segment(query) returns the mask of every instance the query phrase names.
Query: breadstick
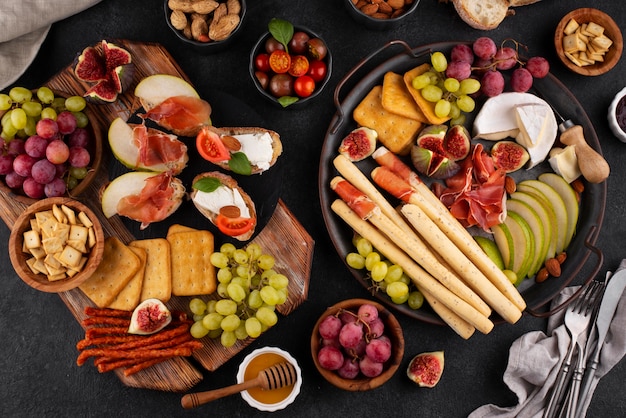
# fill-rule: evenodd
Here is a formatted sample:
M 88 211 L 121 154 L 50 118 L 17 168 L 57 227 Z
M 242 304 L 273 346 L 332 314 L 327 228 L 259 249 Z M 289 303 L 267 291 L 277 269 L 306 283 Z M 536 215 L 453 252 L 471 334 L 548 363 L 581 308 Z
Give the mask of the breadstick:
M 493 323 L 484 315 L 449 290 L 425 271 L 413 260 L 388 239 L 370 223 L 362 219 L 341 200 L 337 199 L 331 204 L 331 209 L 339 216 L 355 231 L 363 237 L 369 240 L 377 249 L 383 255 L 392 262 L 401 266 L 406 274 L 410 277 L 417 287 L 429 293 L 461 318 L 469 323 L 482 333 L 489 333 L 493 328 Z
M 434 296 L 424 289 L 420 289 L 420 291 L 431 307 L 439 316 L 447 324 L 459 335 L 463 338 L 467 340 L 474 334 L 475 330 L 473 326 L 463 319 L 450 309 L 437 300 Z

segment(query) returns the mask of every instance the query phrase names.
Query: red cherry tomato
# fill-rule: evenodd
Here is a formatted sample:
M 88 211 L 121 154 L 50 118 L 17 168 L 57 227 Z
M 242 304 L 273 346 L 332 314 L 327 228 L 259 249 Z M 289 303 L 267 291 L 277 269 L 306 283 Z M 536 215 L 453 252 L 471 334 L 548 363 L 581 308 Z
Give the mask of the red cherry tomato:
M 315 82 L 320 82 L 326 77 L 327 71 L 327 66 L 325 62 L 321 60 L 314 60 L 309 62 L 309 69 L 307 73 Z
M 221 214 L 218 214 L 215 221 L 216 225 L 220 231 L 226 235 L 231 236 L 238 236 L 244 234 L 252 229 L 255 224 L 255 220 L 251 218 L 245 218 L 241 217 L 235 218 L 230 218 L 225 216 Z
M 308 76 L 309 75 L 305 75 L 297 78 L 294 82 L 294 90 L 296 94 L 300 97 L 305 98 L 310 96 L 314 92 L 315 88 L 315 82 L 312 77 Z
M 231 157 L 230 153 L 220 138 L 219 135 L 206 128 L 203 128 L 196 137 L 196 146 L 199 153 L 204 159 L 214 163 L 226 161 L 230 159 Z
M 288 72 L 291 65 L 291 56 L 287 52 L 280 50 L 275 50 L 270 54 L 269 59 L 269 64 L 272 71 L 279 74 Z
M 254 64 L 256 69 L 263 72 L 267 72 L 266 73 L 270 71 L 269 58 L 269 54 L 265 53 L 259 53 L 255 58 Z
M 309 68 L 309 61 L 305 56 L 301 55 L 296 55 L 291 57 L 291 65 L 288 73 L 294 77 L 298 77 L 306 74 Z
M 255 76 L 264 90 L 267 89 L 269 82 L 269 77 L 267 73 L 260 71 L 255 71 Z

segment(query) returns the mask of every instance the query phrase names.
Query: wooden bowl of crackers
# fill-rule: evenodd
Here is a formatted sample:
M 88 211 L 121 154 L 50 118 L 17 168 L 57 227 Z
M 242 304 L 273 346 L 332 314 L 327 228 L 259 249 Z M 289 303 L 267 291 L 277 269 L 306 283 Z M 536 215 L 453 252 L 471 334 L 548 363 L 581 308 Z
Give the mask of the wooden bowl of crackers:
M 581 8 L 572 11 L 562 18 L 555 31 L 554 41 L 557 54 L 565 66 L 575 73 L 587 76 L 598 76 L 610 71 L 620 59 L 623 48 L 623 37 L 618 25 L 610 16 L 599 10 L 592 8 Z
M 88 279 L 98 266 L 103 256 L 104 236 L 102 227 L 94 212 L 79 201 L 66 197 L 55 197 L 41 200 L 29 206 L 17 219 L 12 228 L 9 240 L 9 253 L 11 262 L 18 276 L 29 286 L 44 292 L 56 293 L 74 289 Z

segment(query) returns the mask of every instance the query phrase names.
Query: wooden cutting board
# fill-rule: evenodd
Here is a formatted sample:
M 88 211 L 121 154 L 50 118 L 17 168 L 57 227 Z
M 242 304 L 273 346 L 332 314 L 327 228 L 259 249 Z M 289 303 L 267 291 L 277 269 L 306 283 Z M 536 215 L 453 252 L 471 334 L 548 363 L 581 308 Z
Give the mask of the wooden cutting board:
M 253 241 L 275 256 L 277 270 L 287 275 L 290 279 L 287 301 L 276 309 L 283 315 L 288 315 L 308 297 L 308 288 L 314 245 L 314 241 L 280 199 L 269 222 Z M 171 74 L 190 81 L 166 49 L 158 44 L 137 42 L 125 40 L 114 40 L 116 44 L 126 49 L 131 53 L 135 67 L 133 83 L 113 104 L 90 106 L 95 119 L 94 128 L 101 129 L 104 138 L 112 120 L 119 116 L 126 121 L 142 106 L 132 93 L 137 82 L 147 76 L 154 74 Z M 202 371 L 187 358 L 174 358 L 127 377 L 120 371 L 114 371 L 124 384 L 131 387 L 177 392 L 187 391 L 203 379 Z M 110 158 L 109 146 L 104 146 L 105 152 L 101 169 L 88 190 L 79 196 L 79 200 L 94 210 L 102 224 L 105 236 L 116 236 L 126 244 L 135 239 L 119 217 L 105 218 L 101 210 L 98 195 L 99 189 L 109 181 L 107 165 Z M 240 341 L 230 348 L 223 348 L 219 342 L 206 337 L 202 340 L 204 347 L 196 352 L 193 357 L 204 369 L 211 371 L 215 370 L 251 343 L 252 339 Z M 73 73 L 73 63 L 45 83 L 50 88 L 70 94 L 81 94 L 91 86 L 76 79 Z M 94 305 L 78 288 L 58 294 L 79 323 L 85 318 L 84 307 Z M 26 206 L 12 197 L 10 193 L 0 192 L 0 215 L 9 228 Z M 189 297 L 173 297 L 167 304 L 170 309 L 188 311 Z M 74 350 L 74 344 L 70 342 L 70 347 Z

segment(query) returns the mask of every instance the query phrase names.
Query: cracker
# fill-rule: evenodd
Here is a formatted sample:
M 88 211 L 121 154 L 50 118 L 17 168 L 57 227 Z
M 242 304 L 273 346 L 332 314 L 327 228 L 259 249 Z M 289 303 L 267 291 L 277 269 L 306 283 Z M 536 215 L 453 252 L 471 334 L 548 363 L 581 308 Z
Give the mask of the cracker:
M 409 92 L 404 82 L 403 76 L 399 74 L 390 71 L 385 74 L 382 89 L 381 104 L 388 111 L 398 115 L 417 120 L 423 123 L 428 123 L 428 120 L 420 109 L 413 97 Z
M 207 230 L 188 230 L 169 234 L 167 239 L 170 243 L 172 256 L 172 293 L 177 296 L 205 295 L 213 293 L 217 287 L 215 267 L 210 263 L 210 257 L 214 250 L 214 236 Z
M 382 89 L 382 85 L 377 85 L 372 89 L 353 111 L 353 118 L 359 125 L 368 127 L 377 131 L 379 141 L 392 152 L 401 155 L 408 155 L 416 135 L 422 127 L 422 123 L 416 120 L 400 116 L 390 112 L 384 109 L 381 101 Z
M 158 299 L 165 303 L 171 298 L 171 267 L 170 246 L 168 241 L 163 238 L 152 238 L 132 241 L 128 246 L 134 246 L 142 248 L 147 251 L 147 258 L 144 277 L 140 299 L 142 301 L 152 298 Z
M 112 309 L 117 309 L 131 311 L 137 306 L 140 300 L 145 271 L 145 268 L 147 260 L 147 252 L 142 248 L 134 246 L 128 246 L 139 258 L 141 262 L 140 267 L 136 273 L 108 307 Z
M 83 283 L 78 287 L 99 307 L 105 307 L 110 304 L 140 268 L 140 260 L 129 248 L 116 237 L 112 236 L 105 239 L 104 245 L 103 258 L 101 262 L 92 275 Z
M 168 229 L 167 233 L 167 237 L 168 237 L 172 234 L 179 232 L 181 232 L 196 231 L 197 229 L 179 224 L 172 224 Z

